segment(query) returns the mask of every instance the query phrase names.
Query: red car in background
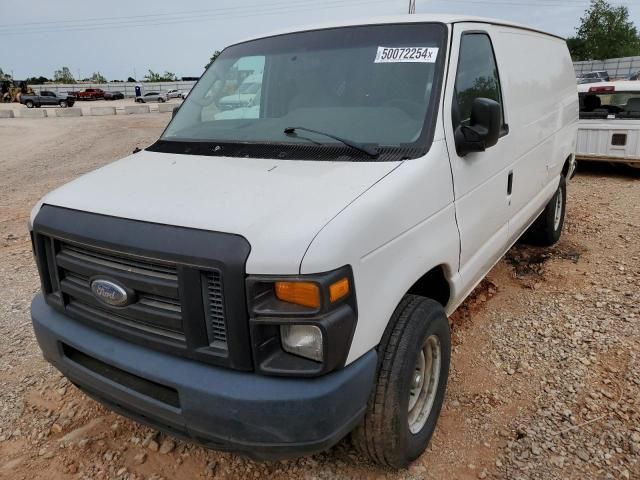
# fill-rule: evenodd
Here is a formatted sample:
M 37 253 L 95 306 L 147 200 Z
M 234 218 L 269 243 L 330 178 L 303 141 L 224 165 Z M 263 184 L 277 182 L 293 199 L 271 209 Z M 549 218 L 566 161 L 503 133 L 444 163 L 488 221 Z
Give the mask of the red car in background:
M 100 99 L 104 98 L 104 94 L 105 94 L 104 90 L 96 88 L 88 88 L 82 91 L 73 93 L 77 100 L 93 100 Z

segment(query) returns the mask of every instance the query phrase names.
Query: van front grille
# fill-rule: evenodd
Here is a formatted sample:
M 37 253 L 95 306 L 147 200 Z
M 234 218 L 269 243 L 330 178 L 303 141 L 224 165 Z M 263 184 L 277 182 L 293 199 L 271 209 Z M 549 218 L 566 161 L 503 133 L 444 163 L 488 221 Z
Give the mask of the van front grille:
M 250 250 L 250 244 L 240 235 L 135 220 L 58 207 L 44 204 L 33 221 L 32 240 L 44 296 L 48 305 L 78 323 L 142 348 L 180 357 L 194 361 L 246 371 L 253 370 L 252 347 L 250 336 L 245 287 L 246 274 L 245 267 Z M 110 301 L 119 299 L 126 300 L 119 306 L 110 305 Z M 106 281 L 102 285 L 93 283 L 98 280 Z M 104 293 L 115 295 L 110 300 Z
M 110 322 L 128 328 L 135 328 L 179 341 L 184 341 L 184 332 L 177 270 L 176 266 L 168 263 L 98 249 L 87 246 L 58 241 L 55 247 L 55 262 L 58 274 L 60 290 L 65 297 L 66 308 L 82 317 L 89 317 L 94 321 Z M 112 307 L 97 299 L 91 289 L 91 280 L 96 277 L 114 280 L 135 292 L 134 301 L 125 307 Z

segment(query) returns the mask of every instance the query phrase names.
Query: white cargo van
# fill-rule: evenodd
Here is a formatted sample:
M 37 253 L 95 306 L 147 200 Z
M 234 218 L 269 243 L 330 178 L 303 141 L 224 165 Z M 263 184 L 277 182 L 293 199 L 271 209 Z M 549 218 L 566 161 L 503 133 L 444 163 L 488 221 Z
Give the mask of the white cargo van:
M 551 245 L 560 238 L 565 212 L 566 182 L 573 167 L 579 103 L 571 60 L 564 40 L 526 27 L 470 17 L 411 15 L 284 33 L 239 43 L 225 49 L 198 82 L 158 141 L 143 151 L 90 173 L 47 195 L 33 210 L 31 229 L 43 290 L 32 302 L 33 325 L 44 356 L 82 390 L 120 413 L 216 449 L 227 449 L 266 459 L 325 450 L 351 432 L 354 443 L 376 462 L 402 468 L 425 451 L 444 400 L 451 353 L 448 317 L 510 246 L 524 234 L 541 245 Z M 256 64 L 261 71 L 258 114 L 216 117 L 216 100 L 230 94 L 229 71 Z
M 640 81 L 620 81 L 578 86 L 580 106 L 578 138 L 576 153 L 577 161 L 603 161 L 627 165 L 636 168 L 640 168 Z

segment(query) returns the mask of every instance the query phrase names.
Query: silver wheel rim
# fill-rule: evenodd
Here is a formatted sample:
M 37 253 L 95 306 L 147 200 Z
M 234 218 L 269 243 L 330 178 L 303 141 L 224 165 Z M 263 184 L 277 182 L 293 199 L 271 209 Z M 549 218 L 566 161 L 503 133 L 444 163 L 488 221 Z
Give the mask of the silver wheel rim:
M 411 380 L 408 409 L 408 422 L 411 433 L 416 434 L 422 430 L 431 412 L 435 399 L 438 388 L 441 364 L 441 347 L 440 342 L 437 336 L 431 335 L 425 341 L 418 357 Z
M 554 230 L 558 231 L 562 216 L 563 192 L 560 188 L 557 193 L 556 206 L 555 204 L 554 226 Z

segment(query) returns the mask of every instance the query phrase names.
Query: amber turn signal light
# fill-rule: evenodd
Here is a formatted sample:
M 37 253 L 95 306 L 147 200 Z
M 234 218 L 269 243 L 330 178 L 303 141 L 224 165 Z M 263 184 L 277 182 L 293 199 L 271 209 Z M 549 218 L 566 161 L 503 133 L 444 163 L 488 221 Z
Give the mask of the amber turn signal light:
M 329 288 L 329 294 L 330 302 L 333 303 L 348 295 L 350 291 L 349 281 L 348 278 L 344 278 L 332 284 Z
M 312 308 L 319 308 L 321 303 L 320 289 L 317 284 L 309 282 L 275 282 L 275 292 L 276 296 L 279 300 L 287 302 Z

